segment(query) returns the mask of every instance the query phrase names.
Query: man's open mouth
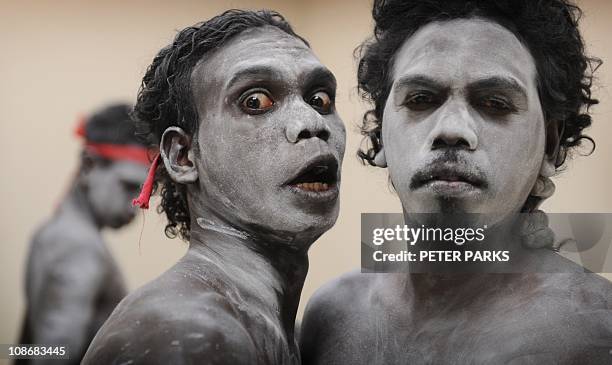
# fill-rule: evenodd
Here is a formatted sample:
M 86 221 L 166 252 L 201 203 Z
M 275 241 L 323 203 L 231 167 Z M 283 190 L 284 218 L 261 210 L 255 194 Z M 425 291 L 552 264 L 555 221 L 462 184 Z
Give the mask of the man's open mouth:
M 325 156 L 318 157 L 306 164 L 305 167 L 298 171 L 297 175 L 291 179 L 285 184 L 302 191 L 319 193 L 328 191 L 333 189 L 336 187 L 338 178 L 338 162 L 336 158 L 331 155 L 323 155 Z

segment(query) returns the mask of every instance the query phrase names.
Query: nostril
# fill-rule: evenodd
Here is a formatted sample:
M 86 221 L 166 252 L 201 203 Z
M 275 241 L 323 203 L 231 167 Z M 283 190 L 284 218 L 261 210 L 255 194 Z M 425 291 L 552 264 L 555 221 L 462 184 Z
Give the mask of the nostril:
M 298 137 L 297 139 L 299 140 L 311 138 L 311 134 L 310 131 L 306 130 L 302 130 L 298 135 Z
M 317 133 L 317 137 L 323 140 L 323 141 L 327 141 L 329 139 L 330 133 L 330 132 L 326 130 L 322 130 Z
M 442 148 L 461 148 L 470 149 L 470 144 L 463 138 L 436 138 L 432 144 L 432 149 L 434 150 Z
M 432 144 L 432 149 L 434 150 L 446 147 L 447 145 L 447 144 L 443 139 L 439 138 L 436 138 Z

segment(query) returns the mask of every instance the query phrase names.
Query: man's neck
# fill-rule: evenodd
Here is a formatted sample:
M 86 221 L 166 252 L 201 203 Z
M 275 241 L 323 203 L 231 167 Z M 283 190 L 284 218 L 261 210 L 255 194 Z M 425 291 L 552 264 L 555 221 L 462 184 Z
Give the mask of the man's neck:
M 209 262 L 215 265 L 231 279 L 240 292 L 241 300 L 277 320 L 285 334 L 289 343 L 293 344 L 295 319 L 301 293 L 308 269 L 308 257 L 305 249 L 298 250 L 288 243 L 264 241 L 247 232 L 240 231 L 219 222 L 202 221 L 197 225 L 192 225 L 189 251 L 192 256 Z
M 500 281 L 506 280 L 509 276 L 498 273 L 508 273 L 529 272 L 532 256 L 536 254 L 523 248 L 520 241 L 521 237 L 517 234 L 514 218 L 510 217 L 487 229 L 484 242 L 471 245 L 456 246 L 456 250 L 509 251 L 510 260 L 506 262 L 495 261 L 473 262 L 441 262 L 437 260 L 433 262 L 420 262 L 413 266 L 413 273 L 406 276 L 396 278 L 394 287 L 402 289 L 416 306 L 420 306 L 424 303 L 432 303 L 432 298 L 437 298 L 437 302 L 444 302 L 444 298 L 455 298 L 461 296 L 478 296 L 485 288 L 500 285 Z M 441 250 L 438 241 L 430 244 L 422 244 L 418 243 L 408 249 L 416 252 L 420 250 Z M 405 221 L 409 222 L 408 216 L 404 210 Z M 492 276 L 487 273 L 497 273 Z

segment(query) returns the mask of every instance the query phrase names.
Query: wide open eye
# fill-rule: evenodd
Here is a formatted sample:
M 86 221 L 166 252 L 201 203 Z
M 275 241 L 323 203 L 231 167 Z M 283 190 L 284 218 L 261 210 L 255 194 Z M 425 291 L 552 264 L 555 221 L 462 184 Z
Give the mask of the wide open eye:
M 241 106 L 247 113 L 254 114 L 262 113 L 270 109 L 274 104 L 274 102 L 268 94 L 262 91 L 255 91 L 250 93 L 243 97 L 241 102 Z
M 322 114 L 328 114 L 331 112 L 332 102 L 331 97 L 324 91 L 318 91 L 309 98 L 308 103 L 317 111 Z

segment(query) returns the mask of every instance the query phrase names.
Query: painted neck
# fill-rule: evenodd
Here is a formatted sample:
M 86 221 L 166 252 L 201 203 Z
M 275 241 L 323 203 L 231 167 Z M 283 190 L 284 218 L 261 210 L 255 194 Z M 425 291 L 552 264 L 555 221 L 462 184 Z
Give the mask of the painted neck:
M 287 242 L 272 242 L 259 239 L 249 232 L 240 231 L 228 226 L 218 219 L 201 219 L 193 218 L 192 221 L 190 247 L 189 251 L 207 261 L 216 265 L 231 278 L 244 300 L 273 318 L 277 318 L 287 337 L 288 342 L 292 345 L 294 337 L 294 323 L 301 293 L 308 269 L 308 258 L 306 250 L 297 250 Z M 308 243 L 299 247 L 309 247 Z
M 435 256 L 441 250 L 448 249 L 454 242 L 420 242 L 412 246 L 408 246 L 408 250 L 415 253 L 417 257 L 421 257 L 421 250 L 434 254 L 423 261 L 410 263 L 413 273 L 397 280 L 396 284 L 417 302 L 431 302 L 432 297 L 447 297 L 464 296 L 468 292 L 473 298 L 483 292 L 482 288 L 497 284 L 493 277 L 501 278 L 505 275 L 487 275 L 487 273 L 508 273 L 527 272 L 529 263 L 528 258 L 534 254 L 523 248 L 521 244 L 521 238 L 517 231 L 515 217 L 512 215 L 487 227 L 484 240 L 477 243 L 457 245 L 449 248 L 458 254 L 459 260 L 455 261 L 447 256 Z M 485 227 L 485 224 L 473 224 L 471 218 L 480 218 L 476 215 L 466 217 L 466 221 L 462 224 L 457 220 L 464 217 L 451 215 L 447 217 L 435 217 L 437 222 L 448 222 L 452 229 Z M 467 251 L 480 253 L 507 252 L 511 260 L 505 261 L 491 260 L 465 259 Z M 408 226 L 421 226 L 412 222 L 404 210 L 404 219 Z

